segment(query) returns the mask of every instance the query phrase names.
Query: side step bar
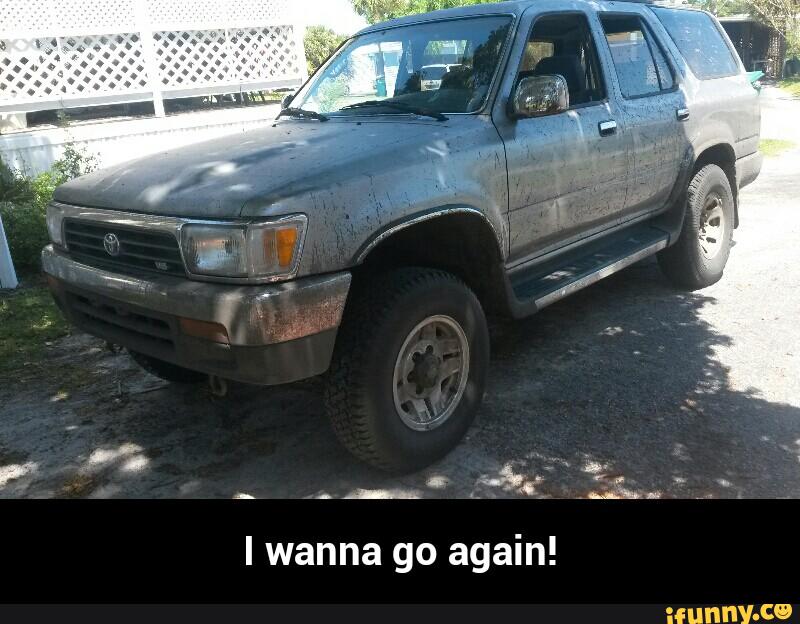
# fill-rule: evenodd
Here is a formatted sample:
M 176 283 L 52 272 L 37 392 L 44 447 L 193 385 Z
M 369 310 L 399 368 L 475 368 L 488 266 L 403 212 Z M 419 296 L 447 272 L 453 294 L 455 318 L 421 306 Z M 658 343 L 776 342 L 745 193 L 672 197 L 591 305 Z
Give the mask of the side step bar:
M 599 240 L 588 246 L 517 271 L 509 276 L 513 297 L 512 306 L 520 317 L 530 314 L 664 249 L 668 245 L 669 236 L 665 231 L 643 224 Z

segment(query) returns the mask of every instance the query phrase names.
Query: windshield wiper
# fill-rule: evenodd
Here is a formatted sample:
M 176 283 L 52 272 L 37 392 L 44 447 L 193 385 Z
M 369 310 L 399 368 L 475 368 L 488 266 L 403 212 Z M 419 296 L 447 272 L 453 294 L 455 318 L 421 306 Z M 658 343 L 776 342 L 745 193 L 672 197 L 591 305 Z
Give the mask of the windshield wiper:
M 287 115 L 293 117 L 315 119 L 324 122 L 329 120 L 329 117 L 323 114 L 317 112 L 295 107 L 288 107 L 280 111 L 277 118 Z
M 419 107 L 408 104 L 383 100 L 367 100 L 342 107 L 342 110 L 354 109 L 368 107 L 377 107 L 381 106 L 413 114 L 424 116 L 431 117 L 439 121 L 446 121 L 449 119 L 444 114 L 423 107 Z

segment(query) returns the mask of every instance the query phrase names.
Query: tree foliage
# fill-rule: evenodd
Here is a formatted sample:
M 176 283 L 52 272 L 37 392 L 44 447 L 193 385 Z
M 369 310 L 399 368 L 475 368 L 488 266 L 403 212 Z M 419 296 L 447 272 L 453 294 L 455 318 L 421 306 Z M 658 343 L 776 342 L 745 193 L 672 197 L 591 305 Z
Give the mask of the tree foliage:
M 707 11 L 719 17 L 728 16 L 738 14 L 745 14 L 749 12 L 747 0 L 690 0 L 690 4 L 694 7 Z
M 800 0 L 748 0 L 749 12 L 763 23 L 773 28 L 785 39 L 789 55 L 800 53 Z
M 748 13 L 779 32 L 786 41 L 789 54 L 800 54 L 800 0 L 690 0 L 690 4 L 719 16 L 725 16 L 742 13 Z M 406 15 L 460 6 L 492 2 L 497 0 L 351 0 L 355 10 L 369 22 L 374 23 Z
M 800 54 L 800 0 L 690 0 L 691 4 L 696 7 L 710 12 L 717 16 L 722 17 L 737 14 L 748 14 L 764 24 L 774 29 L 785 39 L 789 55 Z
M 498 0 L 351 0 L 355 11 L 369 22 L 374 23 L 411 14 L 422 13 L 442 9 L 493 2 Z
M 346 37 L 339 35 L 332 30 L 323 26 L 311 26 L 307 28 L 304 39 L 304 47 L 309 74 L 313 73 L 330 55 L 342 42 Z

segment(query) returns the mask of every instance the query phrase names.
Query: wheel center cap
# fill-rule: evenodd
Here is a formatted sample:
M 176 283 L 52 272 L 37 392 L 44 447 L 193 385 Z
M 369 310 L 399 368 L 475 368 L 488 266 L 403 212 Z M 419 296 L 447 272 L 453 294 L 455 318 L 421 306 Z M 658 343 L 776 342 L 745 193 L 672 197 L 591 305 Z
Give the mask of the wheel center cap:
M 416 364 L 414 371 L 414 378 L 417 383 L 424 388 L 430 388 L 434 386 L 438 379 L 440 368 L 440 363 L 439 358 L 429 353 L 422 356 Z

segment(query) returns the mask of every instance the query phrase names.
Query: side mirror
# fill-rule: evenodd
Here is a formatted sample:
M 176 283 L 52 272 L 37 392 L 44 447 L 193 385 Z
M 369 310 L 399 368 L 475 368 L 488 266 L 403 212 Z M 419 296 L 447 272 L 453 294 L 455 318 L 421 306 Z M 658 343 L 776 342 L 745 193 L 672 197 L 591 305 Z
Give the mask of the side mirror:
M 291 93 L 290 93 L 283 98 L 281 102 L 281 108 L 284 109 L 288 108 L 294 98 L 295 94 Z
M 556 114 L 569 109 L 569 95 L 566 80 L 560 75 L 553 75 L 546 75 L 525 77 L 518 82 L 511 99 L 511 108 L 512 116 L 516 118 L 525 118 Z

